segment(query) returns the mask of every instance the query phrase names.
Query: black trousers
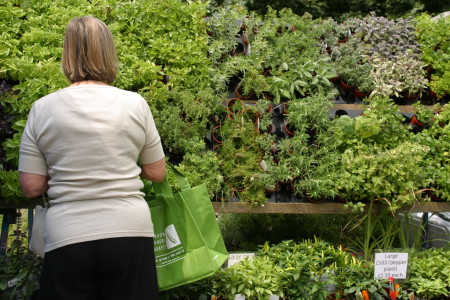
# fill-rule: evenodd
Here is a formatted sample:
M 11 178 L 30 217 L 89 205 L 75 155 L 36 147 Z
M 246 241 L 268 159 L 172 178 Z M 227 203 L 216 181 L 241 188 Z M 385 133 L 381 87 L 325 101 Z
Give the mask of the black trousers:
M 39 295 L 39 300 L 142 300 L 150 300 L 159 299 L 154 252 L 153 238 L 137 237 L 126 237 L 97 240 L 65 246 L 46 253 L 41 278 L 41 283 Z

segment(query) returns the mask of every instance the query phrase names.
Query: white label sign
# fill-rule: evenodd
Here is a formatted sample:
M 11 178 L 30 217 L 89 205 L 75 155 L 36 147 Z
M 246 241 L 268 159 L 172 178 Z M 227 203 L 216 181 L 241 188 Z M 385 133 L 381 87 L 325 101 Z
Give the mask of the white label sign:
M 395 279 L 406 279 L 408 262 L 408 253 L 391 253 L 385 252 L 387 253 L 375 253 L 375 267 L 374 278 L 387 279 L 392 276 Z
M 17 279 L 19 278 L 15 278 L 7 282 L 7 286 L 10 287 L 12 287 L 16 285 L 19 280 Z
M 227 267 L 229 267 L 237 263 L 246 258 L 251 259 L 255 256 L 255 253 L 229 253 Z

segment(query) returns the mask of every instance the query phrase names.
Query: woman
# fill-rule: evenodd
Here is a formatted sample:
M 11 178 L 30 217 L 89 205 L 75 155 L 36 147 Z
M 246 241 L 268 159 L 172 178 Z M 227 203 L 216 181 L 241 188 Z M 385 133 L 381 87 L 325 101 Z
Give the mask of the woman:
M 27 197 L 36 197 L 47 191 L 51 204 L 46 216 L 46 232 L 47 236 L 39 299 L 51 300 L 116 299 L 124 300 L 159 299 L 153 248 L 153 227 L 149 209 L 140 190 L 143 186 L 139 176 L 160 183 L 165 177 L 165 165 L 164 154 L 153 118 L 146 101 L 140 95 L 110 86 L 117 74 L 118 64 L 113 37 L 109 29 L 102 21 L 90 16 L 72 19 L 66 29 L 62 60 L 62 70 L 72 84 L 68 87 L 55 92 L 36 101 L 31 109 L 21 143 L 19 165 L 21 187 Z M 142 164 L 141 169 L 136 163 L 139 157 Z

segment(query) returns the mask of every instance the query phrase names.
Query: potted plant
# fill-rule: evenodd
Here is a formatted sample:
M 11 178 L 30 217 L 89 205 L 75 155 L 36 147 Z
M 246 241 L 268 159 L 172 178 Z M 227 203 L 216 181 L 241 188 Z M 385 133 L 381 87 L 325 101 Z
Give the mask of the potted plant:
M 439 109 L 438 106 L 430 107 L 424 105 L 419 101 L 413 104 L 413 105 L 415 109 L 415 113 L 411 120 L 411 123 L 418 126 L 422 127 L 426 126 L 427 128 L 433 120 L 436 112 Z
M 424 69 L 425 65 L 421 62 L 419 44 L 415 36 L 415 32 L 416 24 L 414 19 L 410 18 L 399 18 L 395 20 L 390 20 L 384 17 L 376 16 L 373 12 L 369 16 L 357 21 L 357 25 L 355 37 L 361 39 L 364 59 L 371 65 L 371 75 L 374 80 L 375 88 L 371 95 L 392 96 L 400 97 L 400 93 L 408 97 L 413 95 L 419 97 L 423 89 L 425 89 L 428 83 L 425 77 Z
M 417 30 L 416 34 L 417 38 L 420 43 L 420 48 L 423 62 L 430 67 L 430 89 L 436 94 L 437 99 L 441 99 L 445 95 L 450 92 L 450 61 L 446 55 L 444 55 L 450 51 L 450 45 L 448 41 L 448 32 L 450 29 L 450 18 L 443 18 L 433 19 L 429 14 L 421 14 L 417 19 Z
M 185 154 L 181 163 L 177 165 L 177 169 L 186 177 L 192 186 L 197 186 L 204 183 L 206 186 L 211 199 L 219 192 L 223 183 L 223 177 L 220 171 L 219 160 L 215 151 L 204 151 L 206 150 L 196 153 L 189 153 Z M 178 182 L 174 176 L 173 172 L 169 172 L 169 180 L 174 190 L 180 190 L 181 187 L 178 186 Z
M 27 234 L 23 232 L 18 228 L 16 233 L 16 237 L 8 249 L 2 249 L 0 259 L 0 291 L 4 299 L 31 299 L 31 297 L 35 297 L 39 287 L 39 279 L 42 267 L 42 259 L 34 253 L 29 250 L 27 246 Z
M 448 248 L 442 248 L 436 249 L 428 249 L 423 251 L 412 253 L 410 261 L 409 270 L 411 277 L 409 281 L 405 282 L 404 287 L 406 289 L 412 289 L 418 297 L 426 299 L 438 299 L 449 296 L 449 289 L 450 285 L 447 274 L 449 263 L 449 252 Z
M 307 199 L 309 202 L 318 203 L 328 200 L 334 200 L 338 193 L 336 187 L 336 183 L 340 177 L 339 166 L 339 160 L 340 156 L 335 149 L 328 147 L 321 147 L 315 151 L 312 155 L 315 162 L 310 168 L 307 173 L 303 175 L 300 179 L 295 181 L 293 185 L 295 195 L 301 198 Z
M 411 134 L 402 122 L 402 116 L 397 113 L 397 108 L 389 98 L 377 98 L 364 112 L 364 116 L 359 116 L 354 119 L 344 116 L 334 120 L 336 125 L 334 132 L 336 147 L 343 154 L 340 161 L 341 169 L 341 175 L 336 183 L 337 187 L 343 198 L 358 202 L 381 198 L 387 199 L 394 210 L 404 205 L 411 205 L 419 200 L 415 192 L 426 186 L 429 181 L 420 166 L 425 167 L 425 155 L 430 149 L 426 146 L 410 141 Z
M 378 55 L 373 55 L 371 64 L 372 66 L 372 74 L 375 84 L 375 88 L 372 95 L 389 96 L 395 96 L 401 98 L 411 98 L 416 99 L 420 97 L 427 86 L 428 82 L 425 76 L 424 65 L 417 57 L 409 55 L 400 56 L 394 60 L 388 60 Z
M 275 126 L 273 120 L 274 111 L 273 107 L 272 102 L 266 99 L 263 99 L 258 101 L 255 105 L 255 106 L 257 110 L 257 122 L 256 126 L 259 131 L 263 133 L 265 132 L 270 133 L 270 134 L 274 132 L 275 128 Z
M 268 299 L 272 295 L 284 296 L 283 290 L 284 284 L 281 276 L 282 272 L 282 268 L 274 263 L 266 256 L 255 256 L 252 260 L 245 259 L 239 263 L 225 269 L 219 271 L 214 275 L 215 279 L 213 283 L 213 288 L 214 294 L 225 299 L 234 300 L 236 294 L 241 294 L 248 300 Z
M 314 240 L 306 240 L 298 242 L 292 241 L 284 241 L 275 245 L 264 244 L 259 250 L 258 255 L 268 256 L 275 264 L 283 268 L 284 271 L 282 275 L 285 285 L 286 296 L 290 299 L 328 299 L 329 295 L 339 290 L 337 288 L 340 271 L 347 263 L 351 258 L 351 254 L 346 252 L 341 248 L 337 248 L 330 244 L 319 239 L 315 238 Z
M 344 92 L 349 92 L 353 86 L 353 93 L 352 95 L 361 99 L 369 95 L 374 88 L 373 79 L 371 75 L 371 71 L 372 67 L 366 62 L 362 62 L 356 58 L 354 54 L 349 55 L 344 55 L 340 57 L 333 62 L 335 69 L 339 77 L 349 88 L 344 88 Z M 344 49 L 349 43 L 344 44 L 344 46 L 339 47 L 336 51 L 340 51 Z
M 226 186 L 230 186 L 236 196 L 243 202 L 249 203 L 252 205 L 260 205 L 267 201 L 264 187 L 266 182 L 262 180 L 264 171 L 261 167 L 260 163 L 264 156 L 261 141 L 265 139 L 268 135 L 260 134 L 255 125 L 257 110 L 255 106 L 249 106 L 243 113 L 232 118 L 226 119 L 220 127 L 220 131 L 222 142 L 217 152 L 220 167 Z
M 351 295 L 356 296 L 356 299 L 358 299 L 358 294 L 361 295 L 359 299 L 365 300 L 365 298 L 360 298 L 362 297 L 362 293 L 371 295 L 369 299 L 385 299 L 388 295 L 386 291 L 389 287 L 388 282 L 382 280 L 373 278 L 373 263 L 365 261 L 360 261 L 351 264 L 345 271 L 340 278 L 340 282 L 344 287 L 344 293 L 349 296 Z
M 423 187 L 430 187 L 434 196 L 448 201 L 450 198 L 450 191 L 447 184 L 445 183 L 450 177 L 448 173 L 449 151 L 448 137 L 450 136 L 449 113 L 450 106 L 447 104 L 438 109 L 438 112 L 433 114 L 433 118 L 426 128 L 419 132 L 414 137 L 414 141 L 421 145 L 431 148 L 424 159 L 428 166 L 425 170 L 430 181 L 429 185 Z M 431 117 L 431 113 L 436 110 L 419 106 L 423 110 Z

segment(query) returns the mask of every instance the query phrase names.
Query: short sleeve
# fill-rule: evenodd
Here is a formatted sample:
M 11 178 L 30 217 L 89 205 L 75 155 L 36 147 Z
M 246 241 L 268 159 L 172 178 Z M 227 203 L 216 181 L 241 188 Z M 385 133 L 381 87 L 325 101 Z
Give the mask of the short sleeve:
M 19 155 L 19 171 L 47 176 L 48 174 L 48 169 L 45 157 L 38 147 L 34 129 L 34 121 L 36 117 L 36 109 L 34 105 L 30 111 L 24 131 L 21 140 Z
M 143 104 L 143 108 L 145 116 L 145 143 L 143 148 L 140 154 L 141 164 L 147 164 L 156 162 L 164 158 L 165 156 L 161 142 L 161 140 L 154 121 L 152 114 L 148 105 L 146 101 L 142 98 Z

